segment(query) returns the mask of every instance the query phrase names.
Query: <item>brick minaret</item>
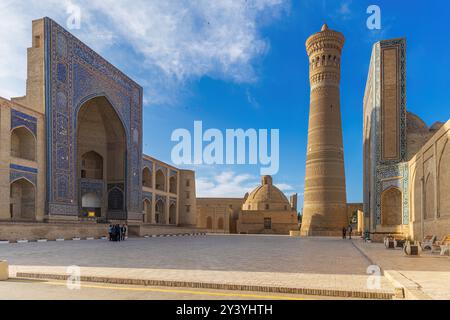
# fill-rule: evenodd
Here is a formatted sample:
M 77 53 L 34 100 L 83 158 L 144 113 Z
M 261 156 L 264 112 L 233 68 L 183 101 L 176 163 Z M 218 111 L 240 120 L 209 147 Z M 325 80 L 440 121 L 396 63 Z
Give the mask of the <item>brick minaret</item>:
M 320 32 L 313 35 L 307 40 L 306 45 L 310 63 L 310 74 L 311 96 L 309 120 L 307 155 L 305 178 L 304 204 L 301 234 L 307 236 L 332 236 L 340 234 L 343 227 L 348 225 L 346 202 L 346 190 L 340 103 L 340 63 L 342 50 L 345 40 L 344 36 L 340 33 L 329 29 L 325 23 Z

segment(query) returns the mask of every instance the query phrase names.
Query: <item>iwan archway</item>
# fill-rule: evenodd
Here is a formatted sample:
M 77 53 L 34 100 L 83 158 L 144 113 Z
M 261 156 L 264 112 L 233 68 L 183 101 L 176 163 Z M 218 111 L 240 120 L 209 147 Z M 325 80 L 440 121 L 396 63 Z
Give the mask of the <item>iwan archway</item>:
M 106 97 L 100 96 L 91 99 L 82 104 L 77 114 L 77 137 L 76 141 L 77 151 L 77 176 L 80 196 L 79 207 L 79 217 L 83 219 L 100 219 L 105 220 L 126 219 L 126 155 L 127 145 L 124 125 L 113 107 Z
M 45 76 L 46 154 L 46 209 L 50 220 L 77 220 L 83 213 L 83 195 L 90 194 L 84 201 L 85 205 L 94 204 L 98 207 L 99 197 L 101 207 L 96 214 L 111 220 L 121 220 L 142 221 L 142 104 L 143 88 L 51 19 L 45 17 L 44 22 L 45 34 L 44 43 L 46 61 L 45 68 Z M 83 155 L 87 161 L 82 175 L 86 174 L 86 180 L 81 180 Z M 87 179 L 90 170 L 96 173 L 94 179 Z M 87 162 L 92 161 L 94 167 L 90 168 Z M 116 210 L 109 210 L 110 203 Z

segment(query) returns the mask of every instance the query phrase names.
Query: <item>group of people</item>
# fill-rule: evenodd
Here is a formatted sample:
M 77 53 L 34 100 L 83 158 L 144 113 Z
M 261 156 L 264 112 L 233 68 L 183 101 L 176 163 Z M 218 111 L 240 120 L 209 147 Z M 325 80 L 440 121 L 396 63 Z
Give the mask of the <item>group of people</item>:
M 126 225 L 119 226 L 121 225 L 118 224 L 116 225 L 110 225 L 108 230 L 109 234 L 109 241 L 124 241 L 126 238 L 127 229 Z
M 342 232 L 343 239 L 346 239 L 347 237 L 347 235 L 348 233 L 349 239 L 352 239 L 352 233 L 353 229 L 351 224 L 349 224 L 348 227 L 343 227 Z

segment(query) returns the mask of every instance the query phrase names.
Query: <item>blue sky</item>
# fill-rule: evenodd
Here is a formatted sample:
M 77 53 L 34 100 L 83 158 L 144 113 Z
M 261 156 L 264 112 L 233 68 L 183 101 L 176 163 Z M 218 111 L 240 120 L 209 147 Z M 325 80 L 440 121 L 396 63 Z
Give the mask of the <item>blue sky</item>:
M 71 31 L 122 70 L 144 86 L 145 94 L 144 123 L 144 151 L 152 156 L 170 163 L 171 148 L 176 144 L 170 141 L 172 131 L 178 128 L 192 129 L 194 120 L 202 120 L 204 128 L 216 128 L 223 131 L 228 128 L 280 129 L 280 170 L 273 180 L 288 194 L 296 192 L 303 194 L 303 188 L 309 103 L 308 60 L 305 49 L 305 42 L 308 36 L 319 30 L 325 21 L 330 28 L 343 32 L 346 38 L 342 61 L 341 104 L 343 119 L 345 161 L 349 202 L 362 202 L 362 103 L 372 45 L 378 40 L 400 37 L 407 37 L 407 109 L 417 114 L 429 125 L 450 119 L 450 110 L 446 97 L 450 59 L 446 21 L 450 6 L 447 1 L 402 1 L 326 0 L 290 1 L 286 0 L 222 1 L 193 1 L 183 7 L 181 0 L 168 1 L 164 4 L 157 1 L 41 1 L 29 0 L 17 5 L 7 0 L 2 0 L 0 6 L 8 18 L 0 22 L 0 36 L 4 39 L 0 47 L 0 95 L 6 97 L 23 95 L 25 80 L 25 51 L 31 41 L 30 31 L 31 19 L 48 16 L 65 26 L 68 13 L 75 6 L 81 6 L 81 29 Z M 243 192 L 251 190 L 259 180 L 259 166 L 204 166 L 190 167 L 197 171 L 199 196 L 243 196 Z M 373 31 L 366 28 L 367 6 L 377 4 L 381 7 L 382 29 Z

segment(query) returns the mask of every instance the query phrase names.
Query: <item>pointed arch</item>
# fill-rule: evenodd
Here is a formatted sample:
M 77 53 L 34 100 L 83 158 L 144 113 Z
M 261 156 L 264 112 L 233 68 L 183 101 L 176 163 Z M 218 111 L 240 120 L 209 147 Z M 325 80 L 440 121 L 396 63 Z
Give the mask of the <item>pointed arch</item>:
M 435 216 L 435 192 L 434 179 L 434 175 L 431 171 L 426 177 L 424 187 L 424 206 L 425 210 L 424 217 L 426 219 L 433 219 Z
M 81 156 L 81 178 L 100 180 L 104 179 L 103 178 L 103 157 L 98 153 L 94 151 L 89 151 Z
M 177 194 L 177 177 L 178 176 L 174 175 L 170 177 L 169 182 L 169 192 L 173 194 Z
M 155 179 L 156 180 L 155 185 L 156 189 L 163 191 L 166 191 L 166 176 L 162 169 L 158 169 L 156 172 Z
M 213 226 L 212 219 L 209 215 L 206 220 L 206 227 L 207 229 L 212 230 Z
M 116 187 L 114 187 L 109 191 L 108 196 L 108 210 L 115 211 L 120 211 L 124 210 L 124 196 L 123 192 L 120 188 Z
M 438 182 L 439 186 L 438 190 L 439 216 L 450 216 L 450 145 L 448 138 L 441 154 L 438 166 Z
M 23 178 L 18 179 L 13 181 L 10 185 L 10 214 L 11 220 L 17 220 L 34 221 L 36 218 L 36 189 L 34 184 L 27 179 Z
M 176 208 L 176 203 L 172 203 L 169 208 L 169 224 L 173 225 L 177 224 L 176 217 L 176 212 L 177 206 Z
M 11 132 L 11 156 L 14 157 L 32 161 L 36 161 L 36 137 L 30 129 L 24 126 L 20 126 L 15 128 Z
M 221 216 L 218 220 L 217 224 L 217 228 L 220 232 L 221 231 L 224 229 L 224 221 L 222 217 Z
M 383 226 L 393 226 L 402 224 L 402 193 L 400 189 L 396 187 L 391 187 L 384 191 L 381 195 L 381 221 Z
M 101 199 L 101 203 L 107 205 L 104 215 L 105 218 L 118 219 L 126 219 L 127 179 L 127 128 L 124 124 L 121 114 L 106 95 L 88 97 L 77 107 L 75 120 L 76 136 L 76 142 L 75 147 L 76 153 L 78 185 L 81 189 L 82 179 L 102 180 L 106 190 L 100 194 Z
M 155 208 L 155 223 L 158 224 L 165 224 L 165 202 L 162 200 L 160 199 L 156 201 Z
M 151 206 L 151 202 L 149 199 L 145 198 L 143 201 L 143 208 L 144 220 L 146 223 L 150 223 L 152 222 L 152 218 L 151 214 L 152 214 Z
M 151 169 L 148 167 L 144 167 L 142 175 L 142 181 L 143 187 L 151 188 L 153 187 L 152 174 Z

